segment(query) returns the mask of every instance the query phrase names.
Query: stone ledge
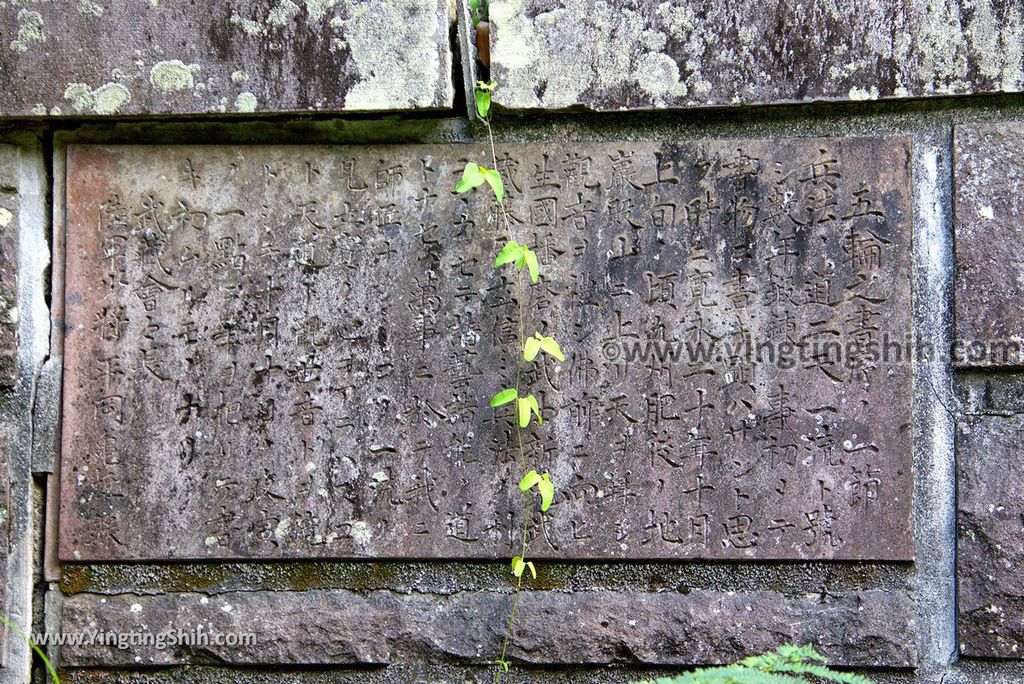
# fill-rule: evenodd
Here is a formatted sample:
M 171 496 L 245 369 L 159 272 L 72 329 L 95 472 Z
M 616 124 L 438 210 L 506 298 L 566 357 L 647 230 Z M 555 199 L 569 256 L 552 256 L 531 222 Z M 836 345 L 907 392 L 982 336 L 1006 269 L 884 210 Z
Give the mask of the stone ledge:
M 201 624 L 207 632 L 257 634 L 256 646 L 168 648 L 160 651 L 149 645 L 122 651 L 115 646 L 63 646 L 61 663 L 71 667 L 130 667 L 194 663 L 306 665 L 385 664 L 443 658 L 465 661 L 487 661 L 498 651 L 512 596 L 505 592 L 475 592 L 446 597 L 378 591 L 364 594 L 346 591 L 275 592 L 255 591 L 211 595 L 184 593 L 152 596 L 79 594 L 64 600 L 61 628 L 64 633 L 97 630 L 114 632 L 192 630 Z M 511 656 L 518 661 L 536 664 L 604 664 L 685 665 L 723 663 L 788 642 L 815 643 L 833 664 L 867 667 L 912 667 L 916 661 L 912 599 L 906 594 L 877 589 L 824 597 L 820 595 L 790 596 L 775 592 L 734 593 L 697 591 L 687 593 L 526 591 L 522 597 Z

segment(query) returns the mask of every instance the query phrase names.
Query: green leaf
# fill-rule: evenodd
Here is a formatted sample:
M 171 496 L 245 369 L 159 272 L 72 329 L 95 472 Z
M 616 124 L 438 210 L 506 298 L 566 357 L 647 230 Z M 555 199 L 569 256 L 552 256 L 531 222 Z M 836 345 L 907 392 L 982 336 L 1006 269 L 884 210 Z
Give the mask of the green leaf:
M 539 266 L 536 254 L 528 248 L 524 248 L 524 252 L 523 254 L 525 263 L 529 269 L 532 282 L 535 284 L 539 281 Z
M 546 471 L 541 477 L 541 479 L 537 485 L 541 495 L 542 500 L 541 507 L 541 512 L 546 512 L 553 501 L 554 491 L 553 484 L 548 473 Z
M 480 118 L 485 119 L 488 117 L 490 111 L 491 101 L 491 92 L 477 88 L 475 91 L 476 110 Z
M 538 424 L 542 424 L 543 420 L 539 408 L 538 400 L 531 394 L 526 397 L 519 398 L 517 411 L 519 419 L 520 428 L 524 428 L 528 426 L 531 417 L 531 413 L 536 415 Z
M 524 347 L 524 361 L 531 362 L 534 360 L 541 349 L 541 341 L 535 338 L 527 338 Z
M 509 388 L 499 392 L 492 397 L 490 401 L 490 405 L 492 408 L 501 406 L 515 400 L 518 396 L 517 390 L 514 388 Z
M 457 193 L 462 193 L 480 186 L 485 181 L 483 169 L 474 163 L 467 163 L 460 181 L 456 184 L 455 189 Z
M 525 399 L 532 411 L 536 415 L 538 424 L 542 424 L 543 420 L 540 411 L 538 401 L 534 396 L 535 395 L 529 394 Z
M 531 561 L 526 563 L 526 565 L 529 569 L 534 580 L 537 578 L 537 573 L 536 568 L 533 562 Z
M 527 566 L 527 564 L 522 557 L 517 555 L 512 560 L 512 573 L 516 578 L 520 578 Z
M 522 478 L 518 485 L 520 490 L 524 493 L 541 481 L 541 477 L 536 470 L 531 470 Z
M 531 413 L 531 407 L 528 398 L 519 398 L 518 403 L 518 408 L 517 410 L 520 428 L 526 428 L 529 424 Z
M 486 181 L 491 187 L 499 204 L 503 203 L 504 193 L 503 182 L 499 172 L 495 169 L 488 169 L 484 171 L 484 176 Z
M 558 343 L 551 337 L 541 337 L 538 332 L 537 336 L 539 345 L 541 350 L 557 359 L 558 361 L 563 362 L 565 361 L 565 357 Z
M 494 265 L 497 268 L 508 263 L 516 262 L 522 258 L 523 249 L 516 241 L 509 241 L 501 250 L 495 260 Z
M 482 90 L 488 92 L 492 92 L 496 89 L 497 85 L 496 81 L 493 79 L 487 82 L 477 81 L 475 86 L 477 90 Z

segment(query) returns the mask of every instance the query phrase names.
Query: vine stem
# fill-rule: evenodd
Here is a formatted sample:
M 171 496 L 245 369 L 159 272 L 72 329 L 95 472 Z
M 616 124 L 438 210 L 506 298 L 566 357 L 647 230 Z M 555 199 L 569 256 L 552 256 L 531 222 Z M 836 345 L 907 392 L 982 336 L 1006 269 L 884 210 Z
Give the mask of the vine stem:
M 520 394 L 523 361 L 522 356 L 525 343 L 525 315 L 523 277 L 522 269 L 516 268 L 516 292 L 518 315 L 518 348 L 515 356 L 516 360 L 515 386 L 517 401 L 516 406 L 519 411 L 518 398 Z M 502 645 L 501 653 L 495 675 L 495 684 L 500 684 L 506 665 L 506 658 L 522 591 L 524 571 L 518 577 L 511 611 Z M 525 562 L 528 543 L 528 534 L 530 519 L 530 499 L 527 494 L 522 530 L 520 558 Z M 525 477 L 526 471 L 526 461 L 521 428 L 518 416 L 514 415 L 513 420 L 517 441 L 517 451 L 521 468 Z M 518 242 L 518 236 L 511 225 L 503 199 L 498 204 L 504 227 L 511 240 Z M 493 166 L 496 171 L 498 167 L 494 137 L 489 117 L 482 119 L 486 127 L 490 148 Z

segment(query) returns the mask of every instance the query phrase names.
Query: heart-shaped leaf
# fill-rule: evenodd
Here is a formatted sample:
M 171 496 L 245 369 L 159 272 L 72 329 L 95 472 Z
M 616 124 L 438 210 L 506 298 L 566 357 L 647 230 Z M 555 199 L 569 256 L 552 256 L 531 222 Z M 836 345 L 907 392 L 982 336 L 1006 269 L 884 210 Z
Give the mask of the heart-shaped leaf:
M 531 362 L 534 360 L 541 349 L 541 341 L 535 338 L 527 338 L 524 347 L 524 361 Z
M 553 501 L 554 491 L 553 484 L 548 473 L 546 471 L 541 477 L 537 484 L 542 499 L 541 506 L 541 511 L 546 512 Z
M 541 350 L 557 359 L 558 361 L 563 362 L 565 361 L 565 357 L 559 346 L 558 342 L 551 337 L 541 337 L 538 342 Z
M 492 408 L 501 406 L 510 402 L 516 399 L 518 395 L 516 388 L 508 388 L 494 395 L 490 401 L 490 405 Z
M 494 265 L 497 268 L 505 264 L 519 261 L 522 257 L 523 248 L 519 244 L 514 241 L 509 241 L 501 250 L 495 260 Z
M 475 91 L 476 110 L 480 118 L 485 119 L 488 117 L 491 103 L 491 94 L 489 91 L 478 88 Z
M 483 169 L 474 163 L 467 163 L 464 169 L 462 177 L 455 187 L 456 192 L 462 193 L 480 186 L 485 181 Z
M 519 488 L 522 492 L 526 492 L 531 488 L 541 481 L 541 477 L 536 470 L 531 470 L 523 477 L 519 483 Z
M 524 252 L 523 254 L 525 263 L 529 270 L 531 279 L 534 284 L 538 283 L 539 277 L 539 268 L 538 259 L 535 253 L 528 248 L 524 248 Z
M 485 179 L 492 189 L 499 204 L 503 203 L 504 193 L 503 182 L 499 172 L 494 169 L 489 169 L 484 172 Z

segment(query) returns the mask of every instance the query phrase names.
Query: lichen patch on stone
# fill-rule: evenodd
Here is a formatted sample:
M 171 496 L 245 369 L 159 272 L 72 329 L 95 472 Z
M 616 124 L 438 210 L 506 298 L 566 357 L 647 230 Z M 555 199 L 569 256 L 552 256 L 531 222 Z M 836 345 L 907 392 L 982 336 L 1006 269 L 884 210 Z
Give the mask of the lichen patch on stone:
M 89 0 L 78 0 L 78 12 L 84 16 L 95 18 L 98 18 L 102 16 L 104 11 L 103 7 Z
M 97 114 L 106 115 L 115 114 L 126 104 L 131 101 L 131 95 L 129 90 L 124 86 L 118 83 L 107 83 L 93 91 L 93 109 Z
M 16 38 L 9 45 L 10 49 L 16 52 L 23 53 L 28 51 L 32 43 L 43 43 L 46 39 L 43 29 L 43 18 L 39 12 L 23 9 L 18 12 L 17 18 L 18 22 L 18 30 Z
M 349 50 L 359 80 L 346 95 L 344 108 L 350 110 L 379 110 L 430 107 L 435 101 L 437 74 L 448 72 L 448 65 L 442 65 L 437 43 L 437 19 L 434 8 L 416 0 L 381 0 L 362 12 L 353 12 L 346 22 L 346 46 Z
M 194 74 L 201 68 L 196 64 L 187 65 L 179 59 L 162 61 L 155 64 L 150 71 L 150 81 L 154 87 L 165 92 L 172 92 L 182 90 L 192 90 L 195 86 Z
M 326 14 L 337 5 L 338 0 L 305 0 L 305 4 L 309 19 L 314 22 L 322 21 Z
M 128 88 L 118 83 L 110 82 L 93 89 L 85 83 L 72 83 L 67 86 L 64 93 L 64 98 L 69 101 L 75 112 L 79 113 L 91 111 L 97 114 L 106 115 L 116 114 L 127 104 L 131 101 L 131 94 Z
M 255 112 L 257 105 L 257 99 L 253 93 L 249 92 L 242 92 L 237 97 L 235 101 L 235 109 L 239 112 Z
M 281 2 L 270 11 L 267 17 L 267 23 L 272 26 L 280 28 L 285 26 L 295 18 L 300 11 L 300 7 L 290 0 L 281 0 Z

